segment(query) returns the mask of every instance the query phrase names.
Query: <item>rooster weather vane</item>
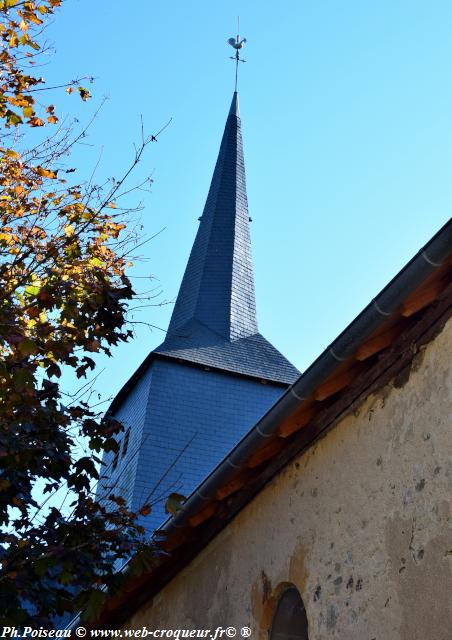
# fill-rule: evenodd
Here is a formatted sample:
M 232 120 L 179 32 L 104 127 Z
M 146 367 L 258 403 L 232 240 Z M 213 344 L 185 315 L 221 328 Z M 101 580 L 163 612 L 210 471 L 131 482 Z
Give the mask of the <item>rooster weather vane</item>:
M 246 38 L 241 39 L 239 33 L 240 29 L 239 18 L 238 20 L 238 32 L 236 38 L 231 37 L 227 41 L 235 50 L 235 55 L 229 58 L 236 61 L 235 78 L 235 91 L 237 91 L 238 69 L 238 62 L 247 62 L 240 58 L 240 52 L 243 47 L 247 41 Z

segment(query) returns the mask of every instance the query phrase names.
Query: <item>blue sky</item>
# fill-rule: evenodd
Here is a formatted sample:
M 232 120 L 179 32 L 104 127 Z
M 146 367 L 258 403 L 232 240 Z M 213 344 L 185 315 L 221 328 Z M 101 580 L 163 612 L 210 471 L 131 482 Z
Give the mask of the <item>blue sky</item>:
M 96 76 L 91 103 L 83 105 L 60 89 L 51 97 L 60 112 L 75 115 L 84 123 L 105 96 L 109 97 L 91 131 L 87 146 L 78 147 L 73 158 L 80 178 L 89 177 L 102 151 L 97 177 L 119 176 L 133 157 L 132 143 L 138 141 L 141 114 L 148 132 L 155 132 L 172 117 L 172 124 L 147 152 L 134 181 L 152 173 L 154 181 L 151 193 L 143 193 L 143 234 L 162 233 L 141 250 L 147 260 L 132 270 L 134 276 L 156 275 L 162 301 L 175 299 L 203 207 L 233 90 L 234 69 L 226 39 L 236 34 L 236 15 L 240 14 L 242 34 L 248 39 L 239 83 L 250 209 L 259 324 L 261 332 L 303 371 L 450 216 L 452 191 L 452 2 L 440 0 L 430 3 L 419 0 L 341 1 L 333 0 L 271 2 L 267 0 L 195 1 L 146 1 L 66 0 L 47 35 L 57 50 L 41 73 L 57 83 L 83 74 Z M 116 349 L 114 358 L 101 363 L 105 368 L 97 387 L 106 396 L 116 393 L 149 351 L 163 341 L 164 333 L 140 325 L 134 342 Z M 172 305 L 143 309 L 138 319 L 166 329 Z M 147 287 L 146 280 L 136 279 L 137 287 Z

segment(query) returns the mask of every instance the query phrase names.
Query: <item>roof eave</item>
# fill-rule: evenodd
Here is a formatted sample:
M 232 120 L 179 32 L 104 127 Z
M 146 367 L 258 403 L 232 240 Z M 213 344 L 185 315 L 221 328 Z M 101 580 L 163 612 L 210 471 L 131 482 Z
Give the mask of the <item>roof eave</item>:
M 449 221 L 413 258 L 367 306 L 282 396 L 188 499 L 184 506 L 184 510 L 169 519 L 162 528 L 165 533 L 169 535 L 184 525 L 195 511 L 214 495 L 218 488 L 231 477 L 233 470 L 240 468 L 250 455 L 260 447 L 264 441 L 272 436 L 280 423 L 291 415 L 298 404 L 309 396 L 338 368 L 339 364 L 347 360 L 374 331 L 382 320 L 390 317 L 409 296 L 435 270 L 442 266 L 451 253 L 452 243 L 452 221 Z
M 191 495 L 184 505 L 183 511 L 168 519 L 163 528 L 169 541 L 183 531 L 190 519 L 203 510 L 218 490 L 222 488 L 253 453 L 258 452 L 267 439 L 272 437 L 284 421 L 293 414 L 294 410 L 302 405 L 306 398 L 332 377 L 336 371 L 374 335 L 376 329 L 410 301 L 421 290 L 431 274 L 445 271 L 449 276 L 452 247 L 452 221 L 449 221 L 415 256 L 300 377 L 281 398 Z M 442 305 L 450 316 L 451 286 L 445 285 L 440 296 L 428 303 L 430 305 L 443 296 Z M 204 536 L 203 541 L 211 539 L 228 522 L 223 517 L 217 525 L 213 521 L 209 536 Z M 112 600 L 104 615 L 110 616 L 119 608 L 124 612 L 124 598 L 118 603 Z M 283 466 L 275 463 L 272 470 L 262 472 L 265 482 Z M 244 498 L 238 497 L 239 509 L 254 495 L 251 490 Z M 169 575 L 174 575 L 180 564 L 169 569 Z M 289 448 L 295 456 L 297 449 L 292 444 Z M 196 548 L 191 556 L 201 549 Z M 419 323 L 415 319 L 414 328 Z

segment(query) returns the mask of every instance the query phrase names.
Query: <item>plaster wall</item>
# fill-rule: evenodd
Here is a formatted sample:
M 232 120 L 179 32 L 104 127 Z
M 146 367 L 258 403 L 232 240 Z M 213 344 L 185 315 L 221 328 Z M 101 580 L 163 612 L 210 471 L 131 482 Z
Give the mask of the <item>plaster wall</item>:
M 252 627 L 252 638 L 266 638 L 279 592 L 289 583 L 298 586 L 307 610 L 310 639 L 375 640 L 450 640 L 452 636 L 452 445 L 451 428 L 452 384 L 450 372 L 452 329 L 451 320 L 440 335 L 413 358 L 409 379 L 397 379 L 366 401 L 272 480 L 203 551 L 199 556 L 126 623 L 124 628 L 179 628 Z

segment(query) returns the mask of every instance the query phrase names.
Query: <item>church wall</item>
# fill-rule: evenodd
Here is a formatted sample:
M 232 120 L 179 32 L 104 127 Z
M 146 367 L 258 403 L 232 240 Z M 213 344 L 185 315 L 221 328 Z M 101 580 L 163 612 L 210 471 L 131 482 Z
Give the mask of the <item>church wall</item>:
M 351 415 L 343 419 L 326 436 L 292 462 L 258 494 L 209 545 L 157 595 L 125 624 L 125 628 L 181 628 L 252 627 L 252 638 L 266 638 L 277 598 L 284 586 L 293 583 L 300 591 L 308 614 L 310 640 L 333 638 L 344 640 L 447 640 L 452 635 L 452 446 L 451 429 L 452 384 L 450 372 L 452 329 L 451 320 L 441 334 L 415 356 L 408 380 L 398 379 L 367 399 Z

